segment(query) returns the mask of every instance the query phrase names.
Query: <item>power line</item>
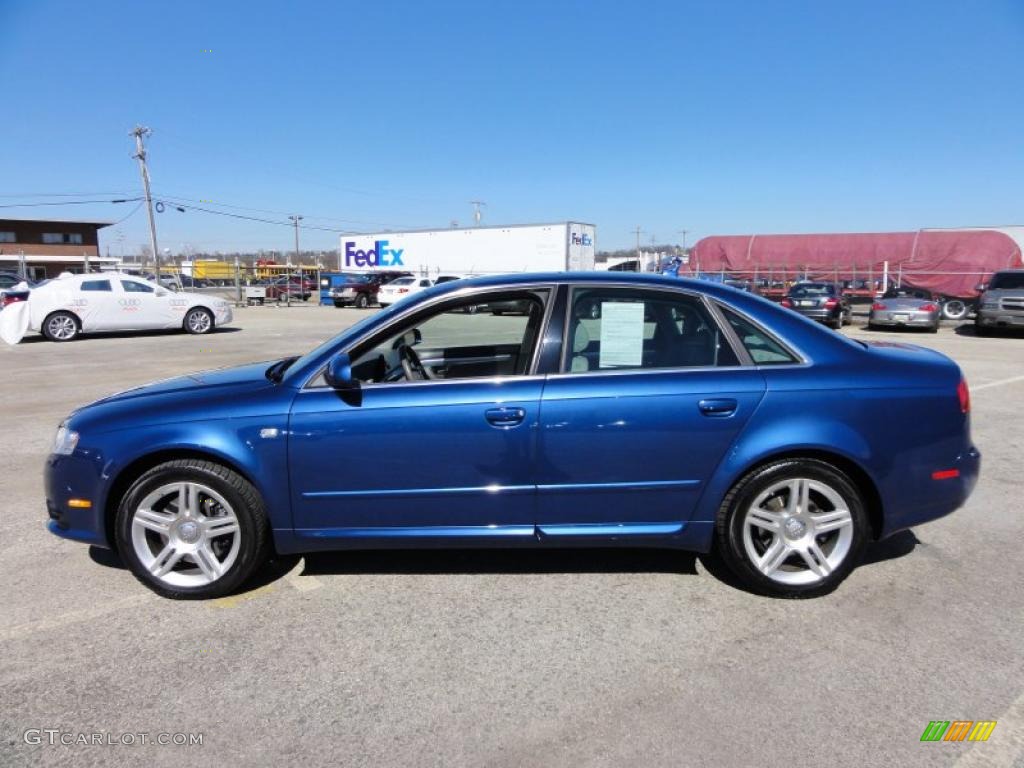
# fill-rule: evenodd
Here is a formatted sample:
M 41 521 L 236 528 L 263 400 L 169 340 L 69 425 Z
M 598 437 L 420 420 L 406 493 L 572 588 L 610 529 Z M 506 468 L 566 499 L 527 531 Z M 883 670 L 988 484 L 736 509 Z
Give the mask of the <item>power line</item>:
M 8 204 L 0 205 L 0 208 L 16 208 L 54 206 L 112 203 L 117 203 L 132 202 L 143 199 L 139 197 L 129 198 L 98 200 L 69 201 L 14 204 Z
M 117 191 L 102 191 L 83 193 L 36 193 L 14 194 L 6 194 L 0 195 L 0 198 L 35 198 L 58 197 L 89 197 L 103 195 L 124 195 L 137 194 L 139 190 L 119 190 Z

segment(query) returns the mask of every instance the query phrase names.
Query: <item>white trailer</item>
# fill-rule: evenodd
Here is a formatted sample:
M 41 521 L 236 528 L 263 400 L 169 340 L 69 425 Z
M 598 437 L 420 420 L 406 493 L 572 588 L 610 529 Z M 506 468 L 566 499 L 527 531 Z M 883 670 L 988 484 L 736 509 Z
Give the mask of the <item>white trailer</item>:
M 423 230 L 340 236 L 339 271 L 403 270 L 431 278 L 441 274 L 478 275 L 552 271 L 594 270 L 596 229 L 594 225 L 575 222 L 549 224 L 475 227 L 461 229 Z

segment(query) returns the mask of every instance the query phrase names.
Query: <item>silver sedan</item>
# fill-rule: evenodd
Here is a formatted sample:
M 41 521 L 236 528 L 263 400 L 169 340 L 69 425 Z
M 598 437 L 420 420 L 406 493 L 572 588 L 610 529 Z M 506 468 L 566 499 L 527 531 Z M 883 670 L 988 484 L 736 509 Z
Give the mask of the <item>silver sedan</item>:
M 938 332 L 941 318 L 941 308 L 939 303 L 927 290 L 908 288 L 890 288 L 883 296 L 872 304 L 868 319 L 868 328 L 891 327 L 924 328 L 933 333 Z

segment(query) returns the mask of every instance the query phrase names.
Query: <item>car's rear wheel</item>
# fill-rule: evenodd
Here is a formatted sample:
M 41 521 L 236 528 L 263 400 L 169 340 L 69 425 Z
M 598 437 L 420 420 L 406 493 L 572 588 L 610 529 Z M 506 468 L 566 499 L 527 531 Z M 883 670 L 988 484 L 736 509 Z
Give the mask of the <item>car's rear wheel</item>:
M 366 294 L 360 293 L 355 300 L 355 304 L 358 309 L 366 309 L 370 303 Z
M 859 560 L 868 537 L 868 519 L 860 493 L 847 476 L 831 465 L 815 459 L 789 459 L 772 463 L 750 472 L 733 487 L 723 501 L 716 524 L 716 546 L 729 567 L 747 587 L 763 594 L 791 598 L 815 597 L 832 591 L 849 573 Z
M 205 334 L 211 332 L 214 327 L 214 319 L 212 313 L 206 309 L 201 307 L 197 307 L 190 310 L 186 315 L 183 322 L 183 326 L 185 330 L 192 334 Z
M 72 313 L 65 311 L 59 311 L 51 314 L 45 319 L 42 328 L 43 335 L 50 341 L 61 342 L 71 341 L 79 335 L 81 329 L 78 318 Z
M 164 463 L 146 472 L 133 483 L 121 501 L 116 520 L 116 538 L 120 554 L 135 576 L 158 594 L 176 599 L 201 599 L 221 596 L 239 587 L 267 557 L 268 547 L 267 523 L 261 499 L 253 486 L 235 472 L 215 463 L 199 460 L 177 460 Z

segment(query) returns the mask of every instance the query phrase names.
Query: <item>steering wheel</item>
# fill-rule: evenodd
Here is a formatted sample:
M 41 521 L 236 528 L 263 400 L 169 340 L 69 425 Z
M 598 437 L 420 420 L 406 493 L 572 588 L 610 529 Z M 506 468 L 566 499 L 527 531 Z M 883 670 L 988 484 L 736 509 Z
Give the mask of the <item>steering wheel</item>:
M 415 351 L 407 344 L 402 344 L 398 350 L 400 360 L 406 379 L 410 381 L 419 380 L 433 380 L 437 378 L 436 374 L 423 364 Z

